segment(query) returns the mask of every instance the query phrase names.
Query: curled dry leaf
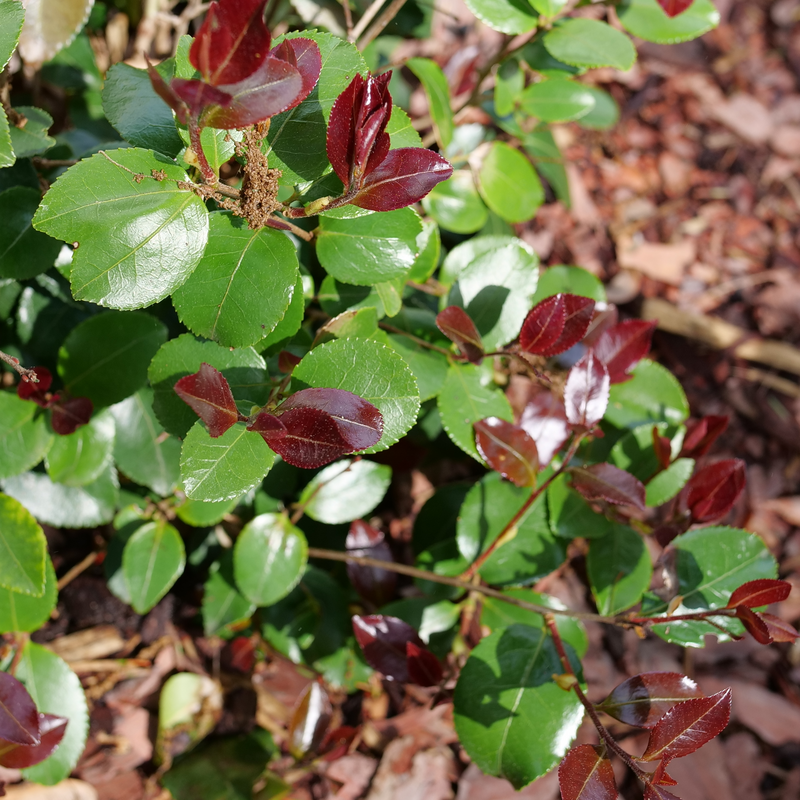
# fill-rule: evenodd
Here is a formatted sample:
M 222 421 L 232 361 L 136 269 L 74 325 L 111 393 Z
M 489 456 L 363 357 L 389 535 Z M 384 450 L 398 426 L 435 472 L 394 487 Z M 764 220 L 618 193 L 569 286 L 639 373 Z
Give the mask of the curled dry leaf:
M 629 371 L 643 358 L 647 355 L 650 349 L 653 332 L 656 326 L 656 321 L 626 320 L 606 330 L 598 339 L 594 347 L 595 355 L 607 368 L 611 385 L 621 383 L 630 379 Z
M 741 459 L 726 459 L 707 466 L 695 473 L 684 488 L 681 494 L 694 522 L 710 522 L 720 518 L 729 512 L 744 488 L 746 479 L 745 464 Z
M 436 318 L 436 325 L 445 336 L 456 344 L 463 355 L 473 364 L 479 364 L 482 360 L 484 352 L 483 344 L 479 333 L 472 320 L 464 309 L 458 306 L 449 306 L 439 313 Z
M 609 759 L 603 755 L 599 747 L 586 744 L 574 747 L 568 752 L 559 765 L 558 776 L 562 800 L 615 800 L 618 796 L 613 768 Z
M 786 581 L 775 579 L 757 579 L 744 584 L 733 592 L 726 608 L 735 608 L 741 606 L 745 606 L 750 609 L 782 601 L 788 598 L 791 591 L 792 585 Z
M 570 470 L 573 485 L 575 489 L 588 499 L 593 500 L 601 499 L 614 504 L 623 505 L 631 505 L 642 510 L 645 508 L 645 487 L 636 477 L 625 471 L 607 463 L 600 463 L 584 467 L 575 467 Z
M 223 375 L 212 366 L 204 362 L 196 373 L 184 377 L 177 381 L 174 387 L 175 393 L 194 410 L 206 425 L 210 436 L 216 439 L 238 421 L 238 411 L 229 384 Z
M 609 374 L 605 365 L 590 350 L 572 368 L 568 375 L 565 387 L 564 400 L 567 419 L 569 423 L 579 429 L 592 429 L 602 418 L 608 405 L 610 386 Z
M 490 417 L 474 423 L 476 447 L 488 465 L 517 486 L 535 486 L 539 463 L 536 443 L 528 433 L 520 427 L 496 417 Z

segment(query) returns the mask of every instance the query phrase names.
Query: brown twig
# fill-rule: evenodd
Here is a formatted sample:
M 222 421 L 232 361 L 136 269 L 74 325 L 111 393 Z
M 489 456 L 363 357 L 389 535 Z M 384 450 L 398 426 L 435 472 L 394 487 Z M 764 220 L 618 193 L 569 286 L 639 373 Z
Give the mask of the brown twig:
M 14 357 L 9 355 L 2 351 L 0 351 L 0 360 L 6 363 L 10 366 L 22 377 L 33 383 L 38 383 L 39 379 L 34 370 L 23 367 L 20 365 L 19 360 Z
M 389 332 L 406 337 L 423 347 L 438 352 L 456 360 L 465 360 L 465 356 L 458 356 L 449 350 L 430 343 L 425 340 L 410 333 L 385 322 L 380 322 L 379 327 Z
M 382 12 L 365 33 L 358 43 L 358 48 L 362 51 L 373 41 L 394 18 L 406 2 L 406 0 L 392 0 L 389 6 Z
M 95 563 L 100 553 L 93 551 L 87 555 L 84 559 L 74 566 L 58 580 L 57 587 L 60 591 Z
M 386 0 L 374 0 L 367 9 L 353 29 L 348 37 L 349 42 L 356 42 L 361 35 L 380 10 Z

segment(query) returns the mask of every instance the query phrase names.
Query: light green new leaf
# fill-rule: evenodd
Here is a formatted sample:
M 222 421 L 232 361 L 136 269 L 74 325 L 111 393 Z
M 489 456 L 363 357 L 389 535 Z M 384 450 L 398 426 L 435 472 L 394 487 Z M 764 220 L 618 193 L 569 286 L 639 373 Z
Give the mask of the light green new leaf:
M 38 464 L 51 447 L 53 436 L 46 423 L 46 417 L 35 403 L 21 399 L 15 394 L 8 392 L 0 392 L 0 478 L 7 478 L 25 472 Z
M 80 426 L 74 433 L 64 436 L 56 436 L 45 458 L 47 473 L 53 481 L 70 486 L 82 486 L 93 482 L 100 476 L 111 457 L 115 438 L 115 419 L 107 410 L 93 415 L 88 424 Z
M 0 633 L 19 632 L 34 632 L 43 626 L 48 620 L 57 602 L 57 580 L 51 558 L 45 557 L 45 580 L 44 591 L 41 597 L 36 597 L 0 587 Z
M 29 279 L 51 268 L 54 264 L 61 248 L 60 243 L 33 229 L 32 221 L 41 199 L 40 191 L 27 186 L 14 186 L 0 193 L 0 217 L 3 221 L 0 231 L 0 278 L 12 278 L 18 280 Z
M 668 468 L 654 477 L 646 485 L 646 498 L 645 503 L 647 507 L 657 507 L 667 502 L 676 496 L 688 481 L 694 471 L 695 463 L 694 459 L 680 458 L 670 464 Z
M 589 89 L 577 82 L 562 78 L 552 78 L 529 86 L 521 93 L 520 102 L 524 111 L 544 122 L 551 123 L 577 120 L 589 113 L 595 105 L 595 97 Z
M 0 586 L 27 595 L 41 598 L 45 589 L 45 562 L 47 545 L 42 528 L 27 509 L 14 498 L 0 493 Z
M 289 522 L 285 515 L 263 514 L 256 517 L 243 528 L 237 539 L 233 554 L 236 585 L 245 597 L 257 606 L 270 606 L 287 595 L 300 580 L 306 567 L 308 546 L 303 532 Z
M 390 135 L 390 149 L 394 149 L 410 147 L 421 147 L 422 143 L 421 138 L 414 127 L 410 118 L 406 112 L 398 106 L 393 105 L 391 115 L 385 131 Z
M 132 309 L 150 305 L 164 298 L 185 282 L 200 260 L 208 238 L 208 214 L 202 198 L 178 187 L 178 181 L 189 181 L 186 173 L 166 157 L 151 151 L 133 148 L 98 153 L 71 168 L 60 177 L 45 196 L 33 222 L 36 229 L 76 246 L 70 276 L 74 298 L 113 308 Z
M 530 4 L 541 14 L 548 17 L 554 17 L 566 4 L 567 0 L 529 0 Z
M 554 28 L 544 36 L 543 44 L 553 57 L 573 66 L 584 68 L 609 67 L 625 71 L 632 67 L 636 59 L 636 51 L 628 36 L 604 22 L 585 18 L 574 18 L 565 21 Z
M 414 281 L 420 283 L 425 283 L 438 266 L 441 252 L 441 238 L 438 226 L 433 220 L 427 220 L 422 222 L 423 228 L 417 239 L 417 247 L 420 252 L 411 269 L 406 276 L 406 280 Z
M 530 31 L 538 26 L 538 15 L 526 0 L 465 0 L 468 7 L 476 17 L 493 29 L 502 33 L 511 34 L 518 34 Z
M 488 219 L 488 211 L 477 190 L 471 172 L 467 170 L 456 170 L 450 178 L 436 185 L 422 201 L 424 210 L 444 229 L 456 233 L 465 234 L 477 232 L 485 225 Z
M 617 13 L 623 27 L 631 34 L 645 40 L 661 44 L 673 44 L 695 39 L 717 26 L 720 20 L 720 14 L 711 0 L 696 0 L 682 13 L 672 18 L 668 17 L 656 0 L 625 0 L 617 8 Z
M 518 150 L 503 142 L 493 142 L 481 165 L 478 176 L 481 195 L 490 209 L 507 222 L 520 223 L 531 219 L 540 205 L 544 202 L 544 189 L 530 161 Z
M 454 127 L 450 93 L 447 79 L 442 70 L 433 60 L 425 58 L 412 58 L 406 61 L 406 66 L 415 74 L 422 84 L 428 99 L 430 114 L 439 146 L 443 149 L 449 145 L 452 139 Z
M 18 127 L 10 124 L 10 135 L 13 151 L 18 159 L 25 158 L 42 153 L 51 148 L 57 142 L 47 134 L 53 123 L 53 118 L 45 111 L 38 108 L 26 106 L 21 106 L 14 108 L 26 121 L 23 127 Z
M 587 566 L 590 584 L 600 614 L 609 616 L 621 613 L 639 602 L 650 584 L 653 572 L 649 553 L 641 536 L 626 525 L 614 524 L 605 535 L 591 542 L 587 559 Z
M 165 595 L 183 572 L 185 565 L 185 549 L 180 534 L 173 526 L 163 521 L 156 521 L 142 524 L 129 539 L 125 545 L 122 558 L 123 575 L 134 610 L 140 614 L 146 614 Z

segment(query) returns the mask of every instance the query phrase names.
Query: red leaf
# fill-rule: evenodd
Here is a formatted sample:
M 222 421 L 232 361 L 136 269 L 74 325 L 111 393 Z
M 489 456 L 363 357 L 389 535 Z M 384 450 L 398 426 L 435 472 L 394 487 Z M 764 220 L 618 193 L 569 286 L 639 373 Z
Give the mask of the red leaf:
M 680 457 L 691 457 L 696 459 L 707 453 L 715 441 L 727 428 L 729 421 L 729 416 L 708 415 L 687 426 L 687 432 L 684 439 Z
M 523 351 L 538 355 L 542 355 L 554 345 L 563 332 L 566 318 L 564 294 L 558 294 L 547 298 L 539 303 L 528 313 L 520 332 L 520 346 Z
M 667 774 L 666 767 L 669 762 L 662 759 L 658 764 L 656 769 L 653 774 L 651 779 L 654 784 L 672 786 L 677 785 L 677 781 Z
M 671 442 L 669 438 L 659 434 L 658 426 L 654 425 L 652 429 L 652 435 L 654 451 L 661 467 L 666 470 L 669 466 L 671 461 Z
M 773 639 L 765 622 L 761 618 L 759 614 L 744 606 L 741 606 L 736 609 L 736 614 L 743 624 L 745 628 L 757 642 L 763 645 L 767 645 L 772 643 Z
M 562 800 L 615 800 L 618 796 L 613 769 L 610 760 L 601 754 L 600 748 L 587 744 L 573 747 L 559 764 L 558 777 Z
M 535 486 L 539 466 L 539 462 L 536 444 L 529 434 L 520 427 L 496 417 L 490 417 L 474 423 L 476 446 L 480 454 L 490 467 L 518 486 Z
M 381 568 L 364 566 L 348 561 L 347 571 L 350 581 L 360 596 L 378 608 L 388 602 L 394 594 L 397 581 L 396 573 Z M 385 540 L 384 534 L 361 520 L 356 520 L 351 523 L 345 544 L 347 551 L 354 555 L 369 557 L 384 561 L 395 561 L 392 552 Z
M 154 69 L 150 74 L 154 87 L 164 100 L 176 111 L 179 121 L 186 123 L 189 117 L 198 119 L 206 108 L 220 107 L 225 108 L 231 105 L 233 98 L 229 93 L 198 80 L 173 78 L 165 92 L 163 88 L 159 89 L 155 78 L 157 74 Z
M 677 758 L 691 754 L 720 733 L 728 724 L 731 706 L 731 691 L 729 688 L 712 696 L 689 699 L 678 704 L 665 714 L 652 730 L 647 748 L 641 760 L 648 761 Z
M 563 295 L 565 307 L 565 323 L 561 334 L 557 341 L 542 355 L 549 357 L 566 351 L 584 338 L 592 321 L 595 304 L 594 300 L 580 296 L 567 293 Z
M 658 2 L 668 17 L 672 18 L 680 14 L 689 8 L 695 0 L 658 0 Z
M 442 666 L 438 658 L 426 648 L 419 646 L 410 641 L 406 643 L 407 665 L 408 674 L 410 682 L 423 687 L 436 686 L 441 683 L 443 676 Z
M 51 425 L 55 433 L 62 435 L 68 435 L 75 432 L 77 428 L 90 422 L 93 411 L 93 404 L 88 398 L 78 397 L 63 400 L 57 397 L 52 405 Z
M 746 583 L 736 589 L 732 594 L 726 608 L 735 608 L 741 606 L 752 608 L 767 605 L 785 600 L 791 593 L 792 585 L 785 581 L 774 579 L 757 579 Z
M 368 664 L 389 679 L 405 683 L 409 681 L 406 646 L 410 642 L 424 649 L 424 644 L 415 630 L 407 623 L 395 617 L 381 615 L 361 616 L 355 615 L 352 619 L 354 633 Z
M 17 387 L 17 393 L 20 398 L 24 400 L 30 400 L 44 408 L 50 405 L 52 398 L 47 395 L 48 391 L 52 384 L 52 373 L 45 367 L 34 367 L 33 371 L 39 379 L 38 383 L 34 383 L 27 378 L 23 376 Z
M 629 370 L 648 354 L 650 349 L 653 332 L 656 326 L 656 321 L 628 320 L 617 324 L 607 330 L 600 336 L 594 349 L 597 358 L 607 366 L 611 384 L 621 383 L 630 379 Z
M 212 85 L 218 85 L 236 83 L 243 80 L 255 72 L 266 57 L 271 44 L 271 37 L 264 21 L 263 15 L 267 0 L 222 0 L 212 2 L 205 19 L 194 40 L 189 55 L 192 65 L 199 70 L 205 82 Z
M 235 670 L 246 674 L 250 673 L 255 664 L 255 647 L 253 641 L 248 637 L 241 636 L 236 638 L 229 642 L 226 648 L 228 657 L 228 662 L 230 667 Z
M 744 462 L 739 459 L 726 459 L 705 467 L 693 475 L 682 492 L 682 496 L 694 522 L 710 522 L 723 516 L 730 511 L 744 487 L 746 478 Z
M 702 693 L 696 683 L 686 676 L 675 672 L 651 672 L 636 675 L 619 684 L 598 708 L 621 722 L 635 727 L 650 728 L 654 727 L 664 714 L 677 703 L 690 698 L 703 697 Z
M 68 722 L 66 718 L 48 714 L 39 714 L 39 728 L 41 740 L 38 744 L 27 746 L 4 741 L 0 741 L 0 766 L 13 769 L 24 769 L 35 765 L 41 762 L 52 754 L 58 746 L 63 738 Z
M 770 635 L 774 642 L 793 642 L 800 637 L 800 633 L 790 624 L 775 616 L 766 612 L 757 612 L 759 617 L 766 627 Z
M 445 336 L 456 344 L 463 355 L 473 364 L 479 364 L 482 360 L 484 352 L 482 341 L 479 333 L 472 320 L 465 310 L 458 306 L 449 306 L 439 313 L 436 318 L 436 325 Z
M 570 470 L 573 485 L 575 489 L 588 499 L 593 500 L 602 499 L 614 504 L 623 505 L 632 505 L 644 511 L 645 505 L 645 487 L 635 476 L 608 463 L 600 463 L 585 467 L 575 467 Z
M 238 411 L 227 380 L 220 372 L 203 361 L 198 372 L 184 377 L 176 382 L 174 389 L 178 396 L 194 410 L 207 426 L 209 434 L 212 438 L 217 438 L 238 421 Z
M 541 391 L 530 400 L 523 411 L 519 424 L 535 441 L 541 466 L 546 466 L 569 438 L 569 430 L 564 405 L 551 391 Z
M 278 367 L 279 371 L 287 375 L 292 373 L 294 368 L 300 363 L 301 358 L 286 350 L 281 350 L 278 356 Z
M 643 800 L 681 800 L 676 796 L 662 787 L 651 784 L 646 784 L 644 792 Z
M 568 375 L 565 387 L 564 400 L 567 420 L 571 425 L 588 430 L 601 420 L 608 404 L 610 387 L 608 369 L 591 351 L 586 354 L 573 366 Z
M 0 739 L 21 745 L 35 745 L 40 743 L 39 715 L 35 703 L 22 683 L 8 673 L 0 672 Z

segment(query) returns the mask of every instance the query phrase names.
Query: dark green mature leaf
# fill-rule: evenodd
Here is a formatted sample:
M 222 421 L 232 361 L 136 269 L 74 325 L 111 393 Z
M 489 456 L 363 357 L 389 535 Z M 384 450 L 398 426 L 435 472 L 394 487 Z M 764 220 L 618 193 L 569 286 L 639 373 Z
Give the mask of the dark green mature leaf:
M 305 301 L 302 275 L 299 275 L 293 291 L 289 305 L 281 320 L 269 335 L 256 344 L 256 349 L 260 352 L 271 354 L 282 349 L 282 345 L 289 342 L 294 335 L 300 330 L 303 321 L 305 308 Z
M 446 356 L 441 353 L 432 350 L 403 335 L 391 334 L 384 339 L 390 347 L 400 354 L 411 370 L 417 382 L 421 403 L 438 395 L 445 381 L 448 371 L 448 361 Z
M 167 338 L 167 327 L 154 317 L 144 312 L 129 313 L 107 312 L 92 317 L 80 324 L 69 334 L 59 352 L 58 369 L 67 390 L 74 396 L 85 396 L 91 400 L 95 409 L 114 404 L 130 396 L 146 383 L 148 366 L 156 353 Z
M 400 355 L 390 348 L 376 341 L 359 339 L 339 339 L 320 345 L 306 355 L 293 372 L 293 388 L 336 388 L 351 392 L 377 407 L 383 416 L 384 428 L 380 441 L 364 453 L 379 452 L 386 449 L 403 437 L 414 424 L 420 407 L 419 394 L 413 374 Z
M 205 635 L 210 636 L 216 635 L 221 636 L 229 635 L 234 630 L 241 627 L 255 611 L 256 606 L 244 597 L 237 589 L 234 577 L 232 552 L 228 549 L 223 556 L 220 562 L 212 566 L 209 577 L 205 584 L 201 610 Z
M 203 424 L 198 420 L 184 439 L 181 456 L 181 475 L 186 495 L 194 500 L 221 501 L 238 497 L 261 482 L 273 464 L 275 455 L 258 434 L 249 431 L 242 425 L 234 425 L 218 438 L 211 438 Z
M 619 428 L 633 428 L 648 422 L 665 422 L 677 424 L 686 420 L 689 415 L 689 408 L 685 393 L 676 378 L 665 368 L 655 362 L 643 359 L 632 370 L 633 379 L 621 384 L 612 385 L 604 420 Z
M 18 106 L 15 110 L 27 120 L 22 128 L 11 125 L 9 130 L 13 151 L 18 159 L 25 158 L 45 152 L 56 143 L 54 139 L 48 135 L 48 131 L 53 125 L 53 118 L 45 111 L 39 108 L 27 106 Z
M 518 789 L 551 770 L 566 752 L 583 718 L 583 707 L 573 692 L 564 692 L 553 680 L 553 674 L 562 674 L 563 668 L 551 638 L 540 629 L 523 625 L 514 625 L 499 630 L 482 640 L 472 652 L 461 672 L 454 694 L 454 720 L 459 739 L 471 758 L 484 773 L 506 778 Z
M 373 285 L 404 276 L 412 266 L 418 255 L 417 238 L 422 231 L 422 226 L 419 216 L 410 207 L 348 220 L 339 220 L 324 217 L 320 219 L 320 229 L 317 239 L 317 254 L 321 264 L 336 280 L 357 285 Z
M 12 497 L 0 493 L 0 586 L 23 594 L 42 598 L 45 587 L 45 566 L 47 545 L 42 528 L 27 509 L 18 501 Z
M 8 168 L 15 164 L 16 158 L 14 153 L 10 135 L 10 126 L 4 109 L 0 108 L 0 168 Z
M 201 198 L 178 187 L 177 181 L 188 181 L 188 176 L 169 159 L 151 151 L 132 148 L 115 150 L 111 155 L 101 152 L 71 168 L 58 179 L 44 198 L 34 219 L 34 228 L 78 247 L 74 255 L 70 276 L 74 298 L 114 308 L 131 309 L 150 305 L 169 295 L 189 277 L 201 258 L 208 238 L 208 214 Z M 117 234 L 109 237 L 108 230 L 114 230 Z
M 426 58 L 413 58 L 406 61 L 406 65 L 416 76 L 420 80 L 427 96 L 429 104 L 429 110 L 440 149 L 446 148 L 452 140 L 454 127 L 449 87 L 446 77 L 436 62 Z
M 40 598 L 4 588 L 0 588 L 0 633 L 17 632 L 32 632 L 37 630 L 47 622 L 57 602 L 57 580 L 51 558 L 45 557 L 45 576 L 44 591 Z
M 571 207 L 571 200 L 568 180 L 564 164 L 564 159 L 554 139 L 551 131 L 545 126 L 541 126 L 536 130 L 523 136 L 521 140 L 524 149 L 532 159 L 538 172 L 547 180 L 556 196 L 567 208 Z M 579 291 L 570 290 L 574 293 L 583 294 Z
M 0 69 L 4 68 L 10 59 L 16 47 L 24 19 L 24 8 L 18 0 L 1 0 L 0 5 Z
M 644 482 L 648 481 L 660 468 L 660 462 L 653 446 L 653 427 L 658 431 L 658 435 L 674 441 L 671 445 L 671 452 L 676 455 L 680 447 L 685 429 L 665 423 L 645 423 L 624 434 L 613 446 L 609 455 L 609 462 L 618 467 L 632 474 Z
M 41 191 L 25 186 L 15 186 L 0 193 L 0 217 L 3 221 L 0 231 L 0 277 L 21 280 L 27 279 L 45 271 L 53 266 L 62 244 L 33 229 L 32 221 L 41 199 Z
M 719 13 L 711 0 L 695 0 L 687 10 L 672 18 L 667 16 L 656 0 L 625 0 L 619 7 L 617 12 L 622 26 L 631 34 L 645 40 L 662 44 L 673 44 L 697 38 L 718 25 L 720 18 Z
M 300 581 L 307 563 L 307 541 L 302 531 L 290 523 L 287 516 L 276 514 L 262 514 L 250 521 L 242 530 L 237 539 L 233 554 L 236 585 L 245 597 L 257 606 L 270 606 L 286 596 Z
M 516 526 L 516 534 L 499 547 L 480 569 L 480 576 L 492 585 L 527 584 L 551 572 L 563 563 L 565 556 L 565 545 L 553 535 L 548 523 L 545 499 L 541 496 L 530 508 Z M 459 551 L 470 563 L 490 547 L 509 521 L 530 496 L 531 487 L 516 487 L 496 473 L 489 473 L 471 488 L 461 509 L 457 526 L 457 540 Z
M 185 548 L 179 533 L 173 526 L 163 521 L 153 521 L 140 526 L 128 540 L 123 551 L 122 567 L 132 606 L 137 613 L 144 614 L 154 607 L 167 592 L 183 572 L 185 564 Z
M 45 460 L 48 474 L 52 480 L 70 486 L 81 486 L 94 482 L 106 468 L 114 447 L 115 435 L 115 419 L 107 410 L 93 416 L 88 424 L 80 426 L 74 433 L 64 436 L 56 436 Z
M 284 233 L 267 228 L 252 231 L 243 219 L 225 211 L 210 215 L 209 241 L 202 259 L 186 283 L 173 294 L 173 304 L 182 322 L 196 334 L 231 347 L 251 346 L 266 337 L 280 322 L 287 310 L 298 280 L 298 261 L 295 247 Z
M 529 160 L 518 150 L 503 142 L 498 141 L 491 144 L 490 148 L 481 165 L 478 176 L 481 195 L 490 209 L 507 222 L 520 223 L 531 219 L 540 205 L 544 202 L 544 190 L 534 169 Z
M 543 43 L 552 56 L 570 65 L 583 68 L 610 67 L 625 71 L 632 67 L 636 59 L 636 50 L 628 37 L 605 22 L 583 18 L 567 19 L 544 36 Z
M 50 448 L 54 437 L 48 429 L 45 417 L 35 403 L 23 400 L 8 392 L 0 392 L 0 478 L 7 478 L 24 472 L 39 463 Z
M 488 218 L 488 211 L 477 190 L 471 172 L 467 170 L 456 170 L 450 178 L 434 187 L 422 201 L 423 209 L 445 230 L 463 234 L 473 233 L 479 230 L 485 225 Z
M 621 613 L 639 602 L 650 584 L 652 573 L 651 559 L 642 537 L 626 525 L 614 524 L 605 535 L 591 542 L 587 559 L 587 566 L 590 583 L 599 612 L 609 616 Z
M 562 78 L 551 78 L 544 81 L 530 85 L 523 92 L 520 98 L 520 104 L 524 111 L 544 122 L 552 123 L 577 120 L 589 113 L 595 105 L 595 99 L 592 93 L 580 83 Z
M 493 29 L 508 34 L 516 34 L 528 32 L 537 27 L 538 21 L 538 15 L 525 0 L 467 0 L 467 5 L 476 17 Z
M 591 111 L 580 119 L 578 124 L 582 127 L 594 130 L 609 130 L 616 125 L 620 117 L 620 107 L 614 98 L 607 92 L 596 87 L 588 87 L 595 100 L 595 104 Z
M 23 770 L 23 776 L 31 781 L 51 785 L 58 783 L 69 775 L 83 752 L 88 731 L 88 710 L 86 700 L 78 677 L 61 658 L 41 645 L 29 641 L 24 647 L 16 676 L 25 686 L 35 702 L 40 713 L 54 714 L 69 720 L 65 734 L 59 746 L 51 756 L 40 764 Z

